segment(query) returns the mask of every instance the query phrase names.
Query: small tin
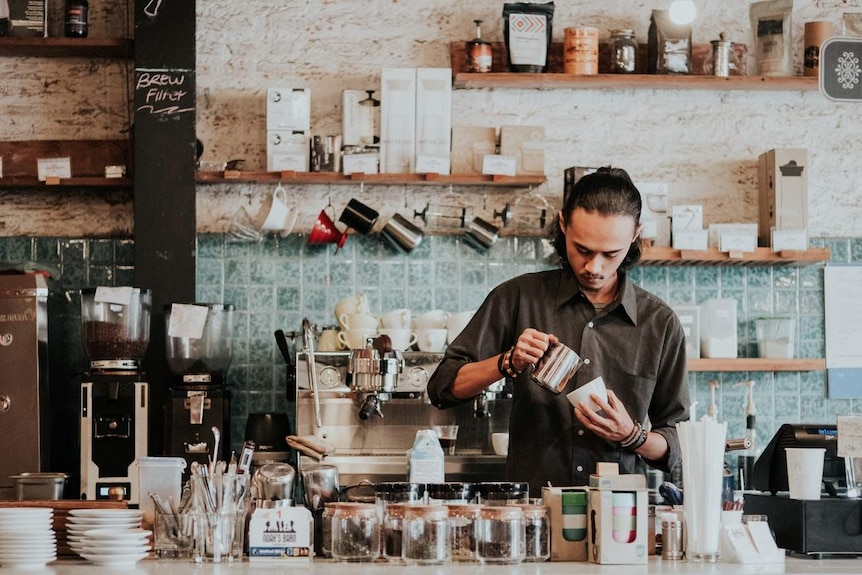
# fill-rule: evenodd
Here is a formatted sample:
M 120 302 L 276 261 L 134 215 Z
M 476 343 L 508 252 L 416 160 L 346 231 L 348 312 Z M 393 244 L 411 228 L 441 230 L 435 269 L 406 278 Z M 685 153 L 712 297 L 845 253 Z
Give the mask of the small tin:
M 725 32 L 719 34 L 719 40 L 711 40 L 713 57 L 713 76 L 728 77 L 730 74 L 731 62 L 730 62 L 733 43 L 725 39 Z
M 662 546 L 661 557 L 665 560 L 682 560 L 684 555 L 683 547 L 682 522 L 678 520 L 662 520 Z

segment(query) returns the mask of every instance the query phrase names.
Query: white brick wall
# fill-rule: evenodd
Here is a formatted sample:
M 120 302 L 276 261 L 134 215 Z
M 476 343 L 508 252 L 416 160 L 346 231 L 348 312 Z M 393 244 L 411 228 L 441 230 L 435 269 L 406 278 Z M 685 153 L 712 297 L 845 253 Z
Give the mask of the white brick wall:
M 548 187 L 539 191 L 549 197 L 561 194 L 561 170 L 568 165 L 612 164 L 627 169 L 635 179 L 668 181 L 671 202 L 704 203 L 706 222 L 751 221 L 757 217 L 757 155 L 772 147 L 804 147 L 809 149 L 810 232 L 814 236 L 862 236 L 862 203 L 857 192 L 862 173 L 858 159 L 862 146 L 862 104 L 832 103 L 816 92 L 741 92 L 622 90 L 458 90 L 453 97 L 453 124 L 538 123 L 546 126 L 550 146 L 547 163 Z M 486 38 L 501 40 L 501 1 L 410 0 L 248 1 L 207 0 L 198 3 L 197 81 L 198 95 L 197 130 L 209 160 L 245 159 L 248 169 L 265 169 L 264 94 L 267 86 L 300 86 L 312 89 L 312 126 L 315 133 L 337 133 L 340 128 L 340 90 L 376 88 L 382 66 L 448 66 L 449 43 L 473 37 L 473 18 L 483 18 Z M 0 109 L 4 110 L 0 134 L 3 139 L 110 138 L 125 126 L 124 86 L 113 62 L 28 61 L 28 75 L 17 58 L 0 59 Z M 556 2 L 554 37 L 559 40 L 565 27 L 585 24 L 599 27 L 604 41 L 610 28 L 628 26 L 645 42 L 651 9 L 666 3 L 607 0 L 587 3 Z M 254 210 L 269 187 L 232 185 L 200 187 L 198 207 L 199 231 L 223 231 L 234 209 L 245 204 Z M 747 0 L 727 0 L 723 2 L 698 2 L 700 14 L 694 25 L 694 42 L 708 42 L 724 31 L 730 40 L 751 43 Z M 28 214 L 18 233 L 69 235 L 67 218 L 52 216 L 56 208 L 29 201 L 27 193 L 0 194 L 0 201 Z M 800 60 L 803 22 L 826 18 L 839 30 L 842 11 L 862 11 L 862 0 L 795 0 L 794 22 L 797 68 Z M 443 192 L 435 188 L 378 187 L 365 189 L 367 203 L 379 206 L 384 215 L 407 204 L 408 210 Z M 307 186 L 293 191 L 305 204 L 297 231 L 308 230 L 313 215 L 330 201 L 338 208 L 359 188 Z M 466 188 L 454 191 L 489 214 L 518 192 L 509 190 Z M 95 202 L 75 227 L 101 230 L 111 207 Z M 85 81 L 55 85 L 51 80 L 81 65 L 93 68 Z M 0 214 L 0 234 L 8 233 L 9 217 Z M 82 118 L 83 101 L 93 104 L 91 115 Z

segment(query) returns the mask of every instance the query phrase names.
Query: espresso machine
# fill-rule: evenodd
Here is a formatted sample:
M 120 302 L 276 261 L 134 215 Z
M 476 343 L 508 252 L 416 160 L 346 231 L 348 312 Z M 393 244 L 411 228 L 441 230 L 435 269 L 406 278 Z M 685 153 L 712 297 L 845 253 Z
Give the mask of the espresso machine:
M 187 474 L 193 462 L 206 464 L 210 456 L 217 455 L 218 459 L 228 460 L 230 452 L 230 391 L 226 385 L 225 377 L 231 362 L 234 316 L 234 306 L 229 304 L 211 303 L 180 304 L 174 303 L 165 307 L 167 361 L 172 377 L 169 395 L 165 407 L 165 455 L 185 458 Z M 220 430 L 219 453 L 213 455 L 214 428 Z
M 152 296 L 149 290 L 131 287 L 99 287 L 81 290 L 82 342 L 89 360 L 89 369 L 81 382 L 80 429 L 81 469 L 81 499 L 124 499 L 133 504 L 139 503 L 138 480 L 134 464 L 136 459 L 147 455 L 149 387 L 141 364 L 149 342 Z

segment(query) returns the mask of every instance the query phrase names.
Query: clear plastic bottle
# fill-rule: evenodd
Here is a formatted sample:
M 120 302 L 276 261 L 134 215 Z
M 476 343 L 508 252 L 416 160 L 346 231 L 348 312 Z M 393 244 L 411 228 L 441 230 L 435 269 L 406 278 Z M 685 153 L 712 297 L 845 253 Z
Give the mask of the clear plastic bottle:
M 482 506 L 479 518 L 476 523 L 477 557 L 483 563 L 506 564 L 516 564 L 522 562 L 525 557 L 525 544 L 526 534 L 523 510 L 518 506 L 502 506 Z
M 367 561 L 374 561 L 380 555 L 380 539 L 375 505 L 358 503 L 350 506 L 340 505 L 336 508 L 332 520 L 332 558 L 338 561 L 358 562 Z
M 609 53 L 610 51 L 610 72 L 617 74 L 632 74 L 636 72 L 636 65 L 638 46 L 633 30 L 627 29 L 610 30 Z
M 476 539 L 476 522 L 480 516 L 481 507 L 476 504 L 448 504 L 449 525 L 452 543 L 452 560 L 458 562 L 469 562 L 477 560 Z
M 448 510 L 444 505 L 411 505 L 404 508 L 404 513 L 402 537 L 402 558 L 406 563 L 415 564 L 445 564 L 451 559 L 451 541 L 449 533 Z

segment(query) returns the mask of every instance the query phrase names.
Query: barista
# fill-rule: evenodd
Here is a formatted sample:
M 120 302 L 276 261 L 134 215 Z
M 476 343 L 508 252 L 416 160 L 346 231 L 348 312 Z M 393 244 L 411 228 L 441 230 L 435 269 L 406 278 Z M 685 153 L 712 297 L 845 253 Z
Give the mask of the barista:
M 469 324 L 452 343 L 428 384 L 429 399 L 440 409 L 465 403 L 505 375 L 515 382 L 509 423 L 510 441 L 507 474 L 511 481 L 528 481 L 534 497 L 549 483 L 558 486 L 586 485 L 597 461 L 618 461 L 622 473 L 643 472 L 643 462 L 668 472 L 681 462 L 675 423 L 688 419 L 689 394 L 687 382 L 684 332 L 672 309 L 656 297 L 634 284 L 626 272 L 640 259 L 641 196 L 624 169 L 603 168 L 577 181 L 559 214 L 553 241 L 561 262 L 561 268 L 519 276 L 501 284 L 490 293 Z M 552 342 L 560 341 L 579 353 L 584 364 L 559 395 L 530 380 L 530 371 Z M 608 388 L 608 402 L 592 396 L 603 412 L 595 413 L 582 404 L 573 409 L 564 395 L 600 375 Z

